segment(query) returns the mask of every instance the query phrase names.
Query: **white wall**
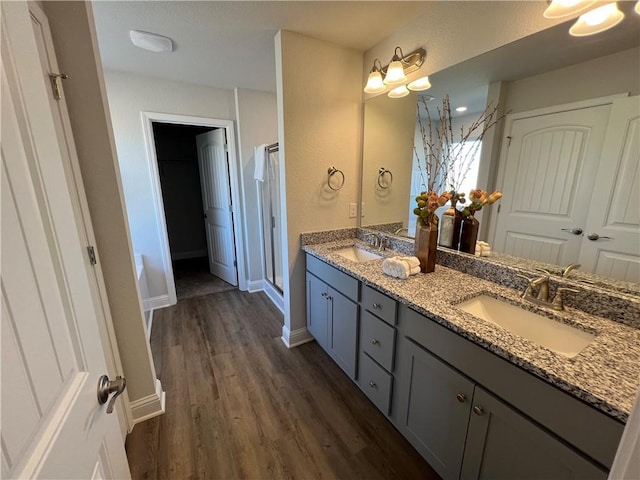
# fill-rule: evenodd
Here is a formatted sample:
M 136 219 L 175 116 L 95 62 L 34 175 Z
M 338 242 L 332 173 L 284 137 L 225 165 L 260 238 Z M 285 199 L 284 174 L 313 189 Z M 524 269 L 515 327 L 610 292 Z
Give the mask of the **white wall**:
M 291 32 L 281 30 L 276 37 L 276 62 L 281 173 L 286 186 L 282 203 L 286 212 L 286 222 L 283 226 L 288 245 L 285 255 L 284 281 L 285 301 L 285 324 L 283 328 L 283 340 L 289 345 L 304 341 L 306 335 L 305 292 L 305 259 L 300 247 L 300 233 L 352 227 L 358 226 L 358 218 L 348 218 L 349 203 L 358 202 L 360 183 L 362 112 L 362 87 L 361 82 L 362 56 L 360 52 Z M 327 169 L 332 166 L 341 169 L 345 176 L 344 188 L 336 193 L 327 188 Z
M 144 255 L 150 299 L 156 299 L 156 306 L 161 305 L 164 298 L 168 303 L 168 294 L 162 255 L 160 226 L 156 217 L 152 192 L 152 179 L 150 173 L 141 116 L 141 112 L 146 111 L 230 120 L 235 120 L 235 103 L 233 91 L 211 88 L 188 84 L 165 81 L 153 78 L 113 72 L 105 72 L 106 85 L 127 208 L 132 241 L 135 253 Z
M 629 91 L 631 96 L 640 94 L 640 46 L 628 50 L 556 70 L 529 77 L 524 79 L 507 83 L 506 102 L 505 106 L 506 110 L 514 113 L 614 94 Z
M 250 291 L 260 287 L 263 276 L 263 259 L 261 254 L 262 236 L 260 225 L 260 211 L 258 207 L 258 187 L 254 175 L 255 162 L 254 155 L 254 147 L 263 144 L 271 144 L 278 141 L 278 125 L 276 99 L 276 94 L 245 89 L 236 89 L 235 94 L 238 137 L 238 147 L 242 168 L 242 178 L 244 189 L 244 196 L 243 207 L 245 211 L 246 226 L 245 239 L 245 256 L 247 260 L 247 278 Z

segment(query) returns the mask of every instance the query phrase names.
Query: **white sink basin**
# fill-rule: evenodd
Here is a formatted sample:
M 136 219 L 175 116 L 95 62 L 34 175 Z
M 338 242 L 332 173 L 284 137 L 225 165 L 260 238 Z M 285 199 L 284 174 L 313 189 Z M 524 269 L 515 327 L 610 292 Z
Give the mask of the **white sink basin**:
M 351 261 L 360 263 L 361 262 L 366 262 L 380 259 L 382 256 L 354 246 L 340 249 L 333 252 Z
M 575 356 L 594 340 L 595 335 L 537 314 L 508 303 L 486 295 L 480 295 L 469 300 L 456 305 L 456 307 L 477 317 L 495 324 L 515 334 L 525 338 L 566 357 L 571 358 Z

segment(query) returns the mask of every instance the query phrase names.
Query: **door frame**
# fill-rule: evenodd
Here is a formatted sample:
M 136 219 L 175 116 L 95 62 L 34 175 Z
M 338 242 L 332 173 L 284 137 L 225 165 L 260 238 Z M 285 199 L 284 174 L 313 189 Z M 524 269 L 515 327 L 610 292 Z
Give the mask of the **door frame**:
M 141 115 L 147 155 L 148 169 L 150 173 L 153 204 L 155 216 L 158 227 L 157 233 L 161 239 L 160 243 L 169 301 L 170 306 L 177 303 L 177 297 L 169 243 L 159 171 L 152 122 L 199 126 L 225 129 L 228 148 L 227 157 L 229 170 L 235 245 L 234 246 L 237 263 L 238 286 L 240 290 L 246 290 L 245 260 L 243 247 L 244 243 L 244 220 L 240 206 L 240 201 L 242 189 L 236 152 L 234 125 L 233 120 L 226 120 L 166 113 L 142 111 Z M 159 308 L 166 305 L 156 305 L 149 299 L 143 299 L 145 310 Z
M 611 105 L 615 99 L 629 96 L 629 91 L 620 93 L 573 102 L 554 105 L 537 109 L 507 114 L 505 119 L 505 123 L 501 142 L 496 171 L 496 178 L 494 184 L 497 188 L 501 188 L 503 183 L 506 169 L 506 162 L 508 153 L 507 142 L 509 141 L 514 121 L 541 116 L 606 105 Z M 490 216 L 487 234 L 487 240 L 491 245 L 495 244 L 495 236 L 497 232 L 498 214 L 494 213 Z

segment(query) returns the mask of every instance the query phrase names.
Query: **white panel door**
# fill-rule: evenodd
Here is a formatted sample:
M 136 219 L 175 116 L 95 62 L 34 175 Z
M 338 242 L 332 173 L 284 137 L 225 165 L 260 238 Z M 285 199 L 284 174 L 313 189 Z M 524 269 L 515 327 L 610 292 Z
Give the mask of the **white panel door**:
M 196 136 L 205 222 L 210 271 L 214 275 L 233 285 L 237 285 L 237 275 L 235 251 L 229 170 L 226 149 L 225 129 L 221 128 Z
M 502 184 L 497 187 L 503 192 L 494 241 L 496 251 L 534 260 L 562 265 L 578 261 L 582 238 L 563 229 L 584 228 L 590 203 L 611 106 L 606 105 L 517 119 L 512 122 L 510 131 L 506 133 L 503 148 L 507 150 L 505 167 Z
M 609 277 L 636 283 L 640 281 L 640 96 L 616 99 L 613 103 L 596 182 L 592 193 L 593 199 L 586 224 L 579 261 L 585 270 Z
M 130 475 L 116 415 L 108 415 L 96 399 L 96 387 L 99 376 L 106 372 L 105 358 L 89 281 L 85 246 L 80 241 L 76 219 L 48 99 L 49 89 L 43 78 L 27 2 L 2 2 L 1 153 L 1 239 L 2 274 L 0 278 L 2 303 L 1 321 L 2 361 L 1 423 L 2 478 L 93 478 L 99 475 L 108 478 L 126 478 Z

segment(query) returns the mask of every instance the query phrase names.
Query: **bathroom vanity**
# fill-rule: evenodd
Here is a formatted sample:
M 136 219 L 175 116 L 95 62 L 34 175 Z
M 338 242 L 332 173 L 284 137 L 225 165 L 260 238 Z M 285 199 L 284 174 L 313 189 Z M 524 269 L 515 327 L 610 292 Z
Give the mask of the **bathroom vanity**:
M 520 291 L 439 265 L 434 273 L 414 275 L 405 281 L 382 275 L 382 259 L 361 261 L 335 253 L 355 245 L 370 252 L 368 244 L 349 237 L 342 240 L 302 246 L 307 254 L 307 324 L 311 335 L 443 478 L 606 478 L 640 382 L 640 330 L 633 325 L 640 312 L 640 305 L 631 298 L 618 301 L 625 314 L 626 324 L 569 307 L 561 312 L 525 303 Z M 481 294 L 538 314 L 592 335 L 580 352 L 557 353 L 460 309 L 458 305 Z M 398 252 L 371 252 L 387 257 Z

